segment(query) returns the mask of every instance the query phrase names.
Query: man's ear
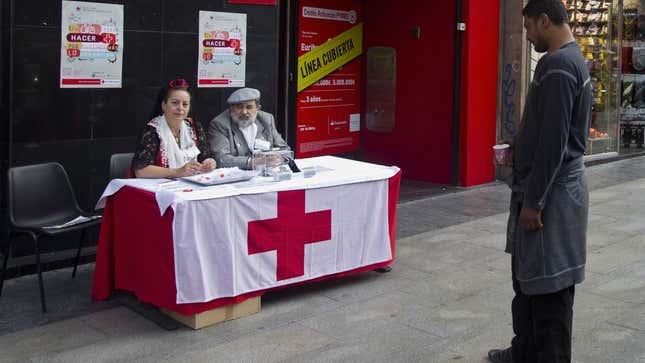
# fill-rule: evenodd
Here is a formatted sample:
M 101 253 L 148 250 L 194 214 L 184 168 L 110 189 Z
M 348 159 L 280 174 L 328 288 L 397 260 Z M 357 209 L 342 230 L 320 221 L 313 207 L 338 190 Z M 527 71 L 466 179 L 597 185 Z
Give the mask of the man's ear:
M 542 27 L 544 28 L 548 28 L 551 24 L 550 18 L 549 18 L 547 14 L 543 13 L 542 13 L 538 16 L 537 21 L 537 25 Z

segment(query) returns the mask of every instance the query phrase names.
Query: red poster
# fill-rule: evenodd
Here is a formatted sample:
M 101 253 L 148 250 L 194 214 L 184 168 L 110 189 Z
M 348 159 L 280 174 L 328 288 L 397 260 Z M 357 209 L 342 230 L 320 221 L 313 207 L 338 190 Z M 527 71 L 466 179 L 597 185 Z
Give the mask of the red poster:
M 359 139 L 361 106 L 360 101 L 361 59 L 360 56 L 299 93 L 297 99 L 296 157 L 302 158 L 353 151 L 359 149 Z M 361 0 L 300 0 L 299 5 L 298 55 L 301 56 L 317 46 L 353 27 L 361 22 Z

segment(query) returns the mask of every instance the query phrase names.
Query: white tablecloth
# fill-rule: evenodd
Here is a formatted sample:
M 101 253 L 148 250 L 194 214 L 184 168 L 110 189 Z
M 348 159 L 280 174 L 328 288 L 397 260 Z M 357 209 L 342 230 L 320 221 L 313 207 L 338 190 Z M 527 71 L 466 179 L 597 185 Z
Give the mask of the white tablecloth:
M 275 182 L 269 177 L 257 177 L 245 182 L 212 186 L 204 186 L 180 180 L 158 179 L 114 179 L 108 185 L 96 205 L 97 209 L 103 208 L 107 197 L 117 192 L 124 186 L 129 186 L 149 191 L 154 192 L 161 214 L 164 214 L 167 208 L 186 201 L 222 198 L 238 195 L 294 190 L 310 189 L 388 179 L 399 171 L 398 167 L 390 167 L 331 156 L 324 156 L 306 159 L 297 159 L 296 163 L 300 169 L 307 167 L 315 167 L 318 171 L 312 178 L 304 178 L 302 173 L 294 173 L 291 180 Z

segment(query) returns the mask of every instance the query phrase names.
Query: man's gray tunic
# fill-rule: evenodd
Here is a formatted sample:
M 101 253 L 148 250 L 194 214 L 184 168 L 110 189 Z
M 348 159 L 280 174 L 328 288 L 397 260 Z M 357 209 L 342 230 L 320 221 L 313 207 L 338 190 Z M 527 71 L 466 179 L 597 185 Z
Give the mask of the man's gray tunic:
M 242 169 L 247 168 L 247 162 L 252 153 L 244 137 L 242 132 L 237 125 L 232 119 L 230 114 L 230 110 L 225 110 L 211 121 L 208 128 L 208 136 L 211 149 L 214 153 L 216 162 L 218 167 L 232 167 L 236 166 Z M 271 147 L 288 148 L 288 145 L 280 135 L 276 128 L 273 115 L 263 111 L 258 111 L 257 118 L 255 122 L 257 126 L 257 132 L 256 139 L 261 139 L 269 142 Z
M 506 252 L 513 254 L 515 276 L 519 282 L 523 293 L 531 295 L 552 293 L 583 281 L 586 261 L 586 240 L 588 209 L 588 193 L 583 160 L 591 117 L 591 107 L 592 97 L 588 69 L 577 44 L 572 42 L 551 54 L 545 55 L 538 63 L 533 81 L 530 86 L 519 132 L 515 138 L 512 193 L 507 235 Z M 519 226 L 519 216 L 522 205 L 542 210 L 543 228 L 532 232 L 526 231 Z

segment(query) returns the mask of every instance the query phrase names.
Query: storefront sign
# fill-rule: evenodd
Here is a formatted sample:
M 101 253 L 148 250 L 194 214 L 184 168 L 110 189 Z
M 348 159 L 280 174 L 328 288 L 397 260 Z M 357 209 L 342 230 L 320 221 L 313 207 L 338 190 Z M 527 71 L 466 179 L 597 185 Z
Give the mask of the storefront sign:
M 246 54 L 246 37 L 247 21 L 246 14 L 200 11 L 199 16 L 198 87 L 245 87 Z
M 361 98 L 360 93 L 362 38 L 362 26 L 360 16 L 361 0 L 300 0 L 299 5 L 298 54 L 298 82 L 296 148 L 297 157 L 309 157 L 353 151 L 359 148 L 359 134 L 361 122 Z
M 62 1 L 60 81 L 60 88 L 120 88 L 122 84 L 123 34 L 123 5 L 73 1 Z
M 362 24 L 359 24 L 348 30 L 299 57 L 298 66 L 299 71 L 298 78 L 298 92 L 299 92 L 321 79 L 358 56 L 362 54 Z

